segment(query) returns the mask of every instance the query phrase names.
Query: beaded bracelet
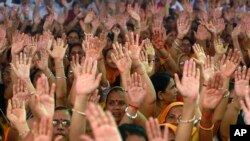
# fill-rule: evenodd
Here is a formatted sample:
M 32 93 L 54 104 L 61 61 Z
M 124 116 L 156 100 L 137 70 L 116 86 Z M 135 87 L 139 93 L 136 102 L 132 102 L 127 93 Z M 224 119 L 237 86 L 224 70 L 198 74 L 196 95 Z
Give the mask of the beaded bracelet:
M 196 119 L 195 115 L 193 118 L 194 119 L 186 120 L 179 119 L 179 123 L 193 123 Z
M 126 116 L 130 119 L 135 119 L 137 117 L 137 113 L 134 115 L 129 114 L 128 112 L 128 108 L 127 106 L 125 110 Z
M 86 116 L 86 113 L 76 110 L 73 108 L 72 111 L 77 113 L 83 116 Z

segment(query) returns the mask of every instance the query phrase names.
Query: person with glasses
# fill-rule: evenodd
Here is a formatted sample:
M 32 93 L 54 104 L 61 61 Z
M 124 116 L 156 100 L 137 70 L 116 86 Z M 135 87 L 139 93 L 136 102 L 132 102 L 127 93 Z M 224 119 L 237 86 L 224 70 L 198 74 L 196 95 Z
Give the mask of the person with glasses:
M 56 138 L 57 136 L 61 136 L 64 138 L 61 140 L 65 141 L 69 140 L 69 135 L 71 120 L 72 114 L 71 110 L 65 107 L 61 106 L 55 108 L 55 111 L 52 123 L 53 123 L 53 138 Z

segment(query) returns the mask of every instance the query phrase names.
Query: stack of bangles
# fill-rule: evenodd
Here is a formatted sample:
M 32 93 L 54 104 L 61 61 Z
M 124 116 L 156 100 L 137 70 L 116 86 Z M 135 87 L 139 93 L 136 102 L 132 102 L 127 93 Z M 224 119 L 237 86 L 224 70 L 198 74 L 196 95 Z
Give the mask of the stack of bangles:
M 136 112 L 139 108 L 136 106 L 134 106 L 130 104 L 129 103 L 128 107 L 127 106 L 125 110 L 126 116 L 130 119 L 135 119 L 137 116 L 137 111 L 135 115 L 130 115 L 132 114 L 128 113 L 128 109 L 130 107 L 136 110 Z
M 200 130 L 201 129 L 206 131 L 213 130 L 214 126 L 214 125 L 213 123 L 210 127 L 206 127 L 203 125 L 201 125 L 201 120 L 199 123 Z M 202 119 L 208 120 L 212 120 L 212 115 L 208 115 L 204 113 L 202 113 Z

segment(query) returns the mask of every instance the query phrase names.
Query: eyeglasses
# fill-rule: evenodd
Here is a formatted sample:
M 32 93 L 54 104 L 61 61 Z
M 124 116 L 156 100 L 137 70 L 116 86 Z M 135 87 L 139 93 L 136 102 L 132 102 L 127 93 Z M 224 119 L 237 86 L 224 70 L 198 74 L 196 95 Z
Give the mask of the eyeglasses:
M 69 127 L 70 125 L 70 121 L 68 120 L 53 120 L 53 122 L 52 122 L 54 127 L 56 127 L 60 125 L 62 125 L 64 127 Z

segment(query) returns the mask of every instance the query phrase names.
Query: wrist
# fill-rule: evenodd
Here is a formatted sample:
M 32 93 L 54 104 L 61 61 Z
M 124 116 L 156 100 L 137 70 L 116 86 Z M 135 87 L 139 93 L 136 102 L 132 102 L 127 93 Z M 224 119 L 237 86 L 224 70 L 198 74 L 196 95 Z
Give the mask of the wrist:
M 185 35 L 179 34 L 177 35 L 177 39 L 182 40 L 183 40 L 183 39 Z

